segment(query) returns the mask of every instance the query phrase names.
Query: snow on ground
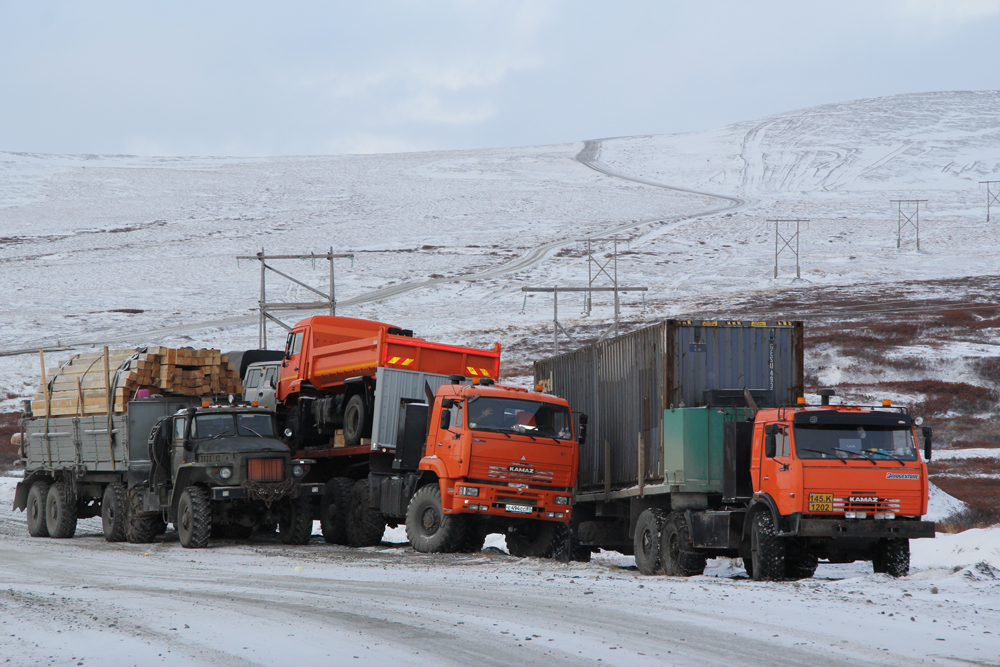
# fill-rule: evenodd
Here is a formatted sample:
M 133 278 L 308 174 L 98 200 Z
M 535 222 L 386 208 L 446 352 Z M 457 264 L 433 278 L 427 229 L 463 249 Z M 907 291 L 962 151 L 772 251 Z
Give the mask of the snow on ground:
M 16 665 L 286 665 L 291 664 L 452 665 L 701 665 L 994 664 L 999 650 L 1000 528 L 913 542 L 914 573 L 899 580 L 871 573 L 870 564 L 821 565 L 815 578 L 798 582 L 751 582 L 735 559 L 714 559 L 703 577 L 641 577 L 628 557 L 604 551 L 587 564 L 512 558 L 494 547 L 472 555 L 423 555 L 393 540 L 365 550 L 333 547 L 316 535 L 309 545 L 291 548 L 260 537 L 244 543 L 221 539 L 205 550 L 183 550 L 172 531 L 150 546 L 105 543 L 97 519 L 81 521 L 75 538 L 66 540 L 27 538 L 23 513 L 10 511 L 15 478 L 0 478 L 0 633 L 4 658 Z

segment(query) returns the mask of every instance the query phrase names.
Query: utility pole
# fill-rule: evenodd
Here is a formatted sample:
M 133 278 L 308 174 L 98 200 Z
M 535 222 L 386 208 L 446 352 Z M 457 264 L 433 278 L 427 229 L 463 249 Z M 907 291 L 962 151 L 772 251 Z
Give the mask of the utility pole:
M 986 221 L 990 222 L 990 209 L 993 204 L 1000 206 L 1000 181 L 983 181 L 979 184 L 987 184 L 987 217 Z
M 522 287 L 522 292 L 553 293 L 553 354 L 559 354 L 559 335 L 560 331 L 573 343 L 578 347 L 583 347 L 563 326 L 558 320 L 558 294 L 562 292 L 615 292 L 617 297 L 618 292 L 628 292 L 633 291 L 646 292 L 649 288 L 644 286 L 636 287 L 632 286 L 596 287 L 589 285 L 585 287 Z M 598 342 L 603 341 L 613 330 L 618 336 L 619 312 L 616 301 L 615 319 L 611 326 L 603 333 Z
M 262 350 L 267 348 L 266 324 L 269 319 L 287 331 L 292 328 L 271 313 L 278 311 L 313 310 L 328 309 L 331 316 L 336 315 L 334 258 L 350 258 L 353 264 L 354 255 L 350 253 L 334 253 L 332 246 L 327 253 L 319 254 L 315 253 L 301 254 L 266 255 L 264 249 L 252 256 L 238 256 L 237 260 L 244 259 L 260 261 L 259 334 L 259 346 Z M 329 276 L 329 293 L 324 293 L 287 274 L 268 264 L 267 261 L 291 259 L 324 260 L 330 261 Z M 266 271 L 270 271 L 322 297 L 323 301 L 303 302 L 280 302 L 268 303 L 266 297 Z
M 775 251 L 774 278 L 778 278 L 778 261 L 780 253 L 786 249 L 794 254 L 796 263 L 796 278 L 801 279 L 799 243 L 800 233 L 800 224 L 804 222 L 809 222 L 809 219 L 774 219 L 766 221 L 775 223 Z M 787 234 L 783 235 L 780 230 L 782 223 L 795 224 L 795 232 L 789 236 Z M 791 245 L 794 241 L 794 247 Z
M 626 237 L 595 237 L 577 240 L 587 244 L 588 269 L 588 284 L 586 314 L 590 317 L 592 310 L 592 291 L 610 291 L 608 290 L 597 290 L 593 289 L 594 284 L 601 278 L 602 274 L 610 281 L 614 288 L 618 285 L 617 273 L 618 243 L 622 241 L 629 241 Z M 600 258 L 594 255 L 594 243 L 606 244 L 613 243 L 613 251 L 611 257 L 602 262 Z M 620 288 L 611 290 L 615 292 L 615 317 L 618 317 L 620 307 L 618 293 Z
M 889 200 L 893 203 L 897 203 L 898 211 L 898 220 L 897 249 L 901 248 L 901 244 L 902 232 L 904 228 L 912 226 L 915 230 L 916 238 L 916 249 L 920 251 L 919 230 L 919 211 L 921 202 L 926 204 L 927 200 L 912 199 L 914 200 Z M 902 204 L 913 205 L 913 210 L 907 213 L 902 211 Z

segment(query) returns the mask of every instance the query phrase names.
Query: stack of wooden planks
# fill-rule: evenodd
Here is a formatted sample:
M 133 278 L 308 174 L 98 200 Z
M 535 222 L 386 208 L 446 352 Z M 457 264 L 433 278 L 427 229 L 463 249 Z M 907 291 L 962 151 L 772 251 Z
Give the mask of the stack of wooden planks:
M 72 357 L 47 377 L 43 356 L 42 383 L 32 402 L 32 412 L 37 416 L 59 416 L 108 414 L 108 386 L 113 387 L 114 411 L 121 414 L 138 390 L 148 390 L 150 394 L 198 396 L 242 393 L 243 389 L 236 366 L 217 350 L 197 350 L 182 348 L 150 347 L 141 352 L 134 350 L 114 350 L 107 353 L 108 371 L 105 375 L 105 352 L 79 354 Z M 46 398 L 46 384 L 51 393 Z

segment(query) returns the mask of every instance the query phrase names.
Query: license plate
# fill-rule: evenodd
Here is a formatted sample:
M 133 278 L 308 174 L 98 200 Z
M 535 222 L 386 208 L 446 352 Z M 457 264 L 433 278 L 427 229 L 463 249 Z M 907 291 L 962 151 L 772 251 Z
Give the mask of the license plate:
M 833 512 L 833 494 L 810 493 L 808 499 L 808 512 Z
M 532 509 L 530 506 L 507 504 L 505 509 L 509 512 L 520 513 L 531 513 Z

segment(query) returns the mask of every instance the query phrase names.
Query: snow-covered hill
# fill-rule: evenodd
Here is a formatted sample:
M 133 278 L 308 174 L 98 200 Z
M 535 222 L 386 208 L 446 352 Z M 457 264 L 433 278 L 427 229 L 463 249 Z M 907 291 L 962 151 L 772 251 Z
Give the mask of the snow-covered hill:
M 815 286 L 877 293 L 882 285 L 996 274 L 1000 245 L 1000 211 L 986 224 L 986 194 L 977 181 L 1000 177 L 1000 91 L 904 95 L 815 107 L 706 132 L 603 140 L 594 146 L 595 163 L 625 176 L 745 199 L 746 206 L 730 212 L 690 217 L 732 205 L 716 198 L 648 185 L 595 171 L 575 159 L 584 145 L 385 155 L 242 159 L 0 154 L 0 313 L 5 324 L 0 349 L 32 348 L 47 344 L 114 339 L 118 344 L 180 343 L 232 348 L 256 344 L 257 267 L 234 256 L 256 252 L 354 251 L 356 260 L 337 263 L 337 285 L 343 314 L 398 322 L 422 334 L 456 342 L 509 344 L 508 358 L 521 372 L 530 358 L 546 352 L 552 297 L 522 295 L 522 285 L 584 284 L 588 268 L 577 239 L 616 231 L 628 238 L 617 269 L 622 282 L 649 286 L 644 305 L 637 293 L 625 296 L 623 314 L 635 323 L 741 305 L 749 295 L 772 296 Z M 773 278 L 775 232 L 769 218 L 808 217 L 801 236 L 802 281 L 796 281 L 788 250 L 781 257 L 781 276 Z M 22 394 L 37 380 L 36 360 L 19 357 L 0 360 L 0 396 Z M 912 229 L 896 249 L 897 217 L 889 199 L 929 199 L 921 218 L 921 252 L 915 252 Z M 595 298 L 595 315 L 584 319 L 582 297 L 562 297 L 559 317 L 569 328 L 609 321 L 611 300 Z M 326 265 L 292 261 L 282 267 L 317 287 L 326 288 Z M 307 292 L 275 281 L 269 299 L 313 299 Z M 398 296 L 360 304 L 378 290 L 403 284 L 420 286 Z M 989 354 L 992 348 L 980 346 L 962 354 Z

